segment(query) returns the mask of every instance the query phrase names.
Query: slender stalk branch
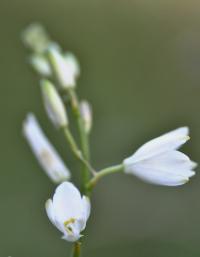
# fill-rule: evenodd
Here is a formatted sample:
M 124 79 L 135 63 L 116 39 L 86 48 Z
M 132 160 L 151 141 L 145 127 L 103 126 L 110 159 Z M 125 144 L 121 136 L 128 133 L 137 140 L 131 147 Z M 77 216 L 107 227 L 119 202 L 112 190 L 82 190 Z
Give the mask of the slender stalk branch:
M 81 249 L 81 243 L 79 242 L 75 242 L 73 246 L 73 248 L 72 257 L 80 257 Z
M 83 155 L 84 159 L 87 160 L 88 163 L 90 159 L 89 143 L 89 140 L 88 135 L 85 130 L 84 124 L 80 111 L 79 107 L 79 103 L 78 98 L 75 91 L 73 89 L 69 89 L 68 92 L 70 96 L 72 109 L 74 115 L 75 115 L 78 127 L 79 133 L 80 138 L 81 148 Z M 86 184 L 88 183 L 89 179 L 89 170 L 87 165 L 83 165 L 82 180 L 82 188 L 85 194 L 86 188 Z
M 68 142 L 71 149 L 76 158 L 80 161 L 81 161 L 82 164 L 87 167 L 87 168 L 94 176 L 96 173 L 89 163 L 84 157 L 82 153 L 79 149 L 70 131 L 68 127 L 65 127 L 62 129 L 65 137 Z
M 96 173 L 94 177 L 87 183 L 87 188 L 90 192 L 93 189 L 96 184 L 101 178 L 110 174 L 116 173 L 118 172 L 122 172 L 124 168 L 123 164 L 119 164 L 119 165 L 112 166 L 104 169 Z

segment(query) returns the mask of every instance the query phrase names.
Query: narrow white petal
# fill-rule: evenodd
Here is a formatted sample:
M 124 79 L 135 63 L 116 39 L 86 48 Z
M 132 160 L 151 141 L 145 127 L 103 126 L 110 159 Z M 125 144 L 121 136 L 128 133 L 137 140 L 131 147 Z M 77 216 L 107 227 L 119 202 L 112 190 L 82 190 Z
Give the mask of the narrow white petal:
M 194 167 L 194 162 L 190 161 L 190 159 L 184 154 L 178 151 L 170 151 L 172 152 L 167 152 L 165 153 L 140 162 L 134 164 L 133 162 L 132 167 L 142 167 L 146 168 L 159 170 L 164 173 L 170 174 L 170 173 L 178 175 L 182 175 L 190 177 L 191 176 L 195 174 L 192 170 Z M 128 167 L 127 170 L 129 169 Z
M 48 199 L 46 202 L 45 207 L 47 215 L 50 221 L 55 225 L 56 225 L 55 213 L 54 212 L 53 204 L 51 199 Z
M 127 158 L 124 162 L 128 165 L 129 163 L 138 162 L 152 157 L 163 153 L 172 150 L 176 150 L 190 138 L 188 136 L 189 130 L 187 127 L 183 127 L 181 128 L 180 128 L 165 134 L 146 143 L 137 150 L 131 157 Z
M 147 167 L 140 165 L 134 165 L 136 166 L 132 167 L 132 173 L 139 178 L 145 181 L 146 182 L 159 185 L 170 186 L 177 186 L 182 185 L 189 181 L 188 177 L 183 175 L 184 176 L 173 174 L 173 172 L 169 173 L 164 172 L 164 173 L 158 169 L 149 169 L 149 167 Z
M 84 215 L 86 220 L 89 218 L 91 210 L 91 206 L 89 198 L 85 196 L 83 196 L 82 199 L 83 209 Z
M 70 178 L 70 173 L 68 169 L 53 146 L 51 144 L 47 138 L 44 134 L 37 121 L 34 115 L 33 114 L 29 114 L 26 119 L 23 125 L 23 133 L 27 140 L 30 146 L 38 161 L 46 173 L 53 182 L 58 183 L 59 183 Z

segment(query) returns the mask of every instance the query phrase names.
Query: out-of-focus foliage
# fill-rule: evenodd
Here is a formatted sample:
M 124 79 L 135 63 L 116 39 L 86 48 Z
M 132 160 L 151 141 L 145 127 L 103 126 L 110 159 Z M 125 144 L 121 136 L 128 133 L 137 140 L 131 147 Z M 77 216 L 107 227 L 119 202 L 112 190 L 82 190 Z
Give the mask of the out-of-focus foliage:
M 44 210 L 44 204 L 53 192 L 54 187 L 43 173 L 32 155 L 21 134 L 21 123 L 28 111 L 36 112 L 51 141 L 58 142 L 58 148 L 70 168 L 74 166 L 74 160 L 63 143 L 63 137 L 57 133 L 46 117 L 43 109 L 37 77 L 28 65 L 27 54 L 20 40 L 21 31 L 31 22 L 38 21 L 44 24 L 55 39 L 62 43 L 62 47 L 75 53 L 80 61 L 82 73 L 78 85 L 80 95 L 92 102 L 94 113 L 94 129 L 91 136 L 94 166 L 101 168 L 107 165 L 117 163 L 132 153 L 143 143 L 154 137 L 180 126 L 187 125 L 191 128 L 191 141 L 185 148 L 196 162 L 200 162 L 200 119 L 199 115 L 200 97 L 200 4 L 195 1 L 154 1 L 74 0 L 34 0 L 22 0 L 8 1 L 2 0 L 0 4 L 0 51 L 1 89 L 0 98 L 1 130 L 0 147 L 1 153 L 0 200 L 1 204 L 0 221 L 0 237 L 1 241 L 0 256 L 25 257 L 45 257 L 66 256 L 71 246 L 59 238 L 59 232 L 50 225 Z M 84 246 L 85 256 L 142 257 L 197 257 L 200 253 L 199 243 L 200 235 L 200 181 L 198 173 L 189 184 L 179 188 L 156 187 L 142 182 L 130 176 L 117 175 L 106 178 L 99 183 L 92 200 L 92 215 L 88 225 L 88 231 Z

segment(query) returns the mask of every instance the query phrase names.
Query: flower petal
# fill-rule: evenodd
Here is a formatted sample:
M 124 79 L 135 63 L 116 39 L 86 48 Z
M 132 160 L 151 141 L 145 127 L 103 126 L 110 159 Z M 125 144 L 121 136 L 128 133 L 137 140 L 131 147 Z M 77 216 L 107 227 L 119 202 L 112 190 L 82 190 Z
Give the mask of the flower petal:
M 127 164 L 135 162 L 135 163 L 144 160 L 171 150 L 176 150 L 190 138 L 188 136 L 189 130 L 187 127 L 183 127 L 181 128 L 180 128 L 165 134 L 146 143 L 142 146 L 130 157 L 126 159 L 125 159 L 124 163 Z
M 85 196 L 83 196 L 82 199 L 83 209 L 86 221 L 88 218 L 89 218 L 91 210 L 91 206 L 89 198 Z
M 79 192 L 75 186 L 71 183 L 67 182 L 63 182 L 62 184 L 58 186 L 53 197 L 53 203 L 55 211 L 56 219 L 63 223 L 72 218 L 77 219 L 82 218 L 82 201 L 81 196 Z
M 178 186 L 184 184 L 189 181 L 188 177 L 186 176 L 176 175 L 176 173 L 175 171 L 173 175 L 173 171 L 172 171 L 169 173 L 162 172 L 162 171 L 158 169 L 154 169 L 140 165 L 138 164 L 139 165 L 135 165 L 135 167 L 131 167 L 135 169 L 134 170 L 132 173 L 139 178 L 149 183 L 154 184 L 168 186 Z
M 46 202 L 45 206 L 47 214 L 48 217 L 51 222 L 55 225 L 56 225 L 55 215 L 52 201 L 51 199 L 48 199 Z

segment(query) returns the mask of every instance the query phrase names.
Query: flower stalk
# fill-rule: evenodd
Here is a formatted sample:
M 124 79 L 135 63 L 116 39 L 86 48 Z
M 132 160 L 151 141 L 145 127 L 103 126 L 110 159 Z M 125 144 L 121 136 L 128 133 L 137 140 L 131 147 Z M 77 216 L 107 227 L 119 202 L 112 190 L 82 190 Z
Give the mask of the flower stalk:
M 80 257 L 81 251 L 81 244 L 78 240 L 78 242 L 75 242 L 73 246 L 73 248 L 72 257 Z
M 89 181 L 87 185 L 87 189 L 90 191 L 92 191 L 92 190 L 100 179 L 110 174 L 121 172 L 124 170 L 124 166 L 123 164 L 119 164 L 119 165 L 112 166 L 101 170 L 102 171 L 97 172 L 93 178 Z
M 80 138 L 81 150 L 84 158 L 88 163 L 90 160 L 90 156 L 89 141 L 89 137 L 85 129 L 84 122 L 80 112 L 79 101 L 76 93 L 74 89 L 69 89 L 68 92 L 70 99 L 72 110 L 73 113 L 76 119 L 77 124 Z M 88 169 L 88 165 L 87 165 L 83 163 L 82 172 L 82 190 L 84 193 L 88 193 L 85 191 L 87 191 L 86 184 L 88 183 L 89 179 L 90 172 L 88 172 L 92 169 Z M 93 170 L 92 173 L 94 173 Z
M 63 127 L 62 129 L 65 137 L 67 141 L 68 142 L 71 149 L 71 150 L 77 159 L 85 166 L 86 166 L 89 171 L 94 175 L 96 174 L 95 170 L 91 167 L 90 163 L 85 159 L 81 151 L 78 147 L 68 127 Z

